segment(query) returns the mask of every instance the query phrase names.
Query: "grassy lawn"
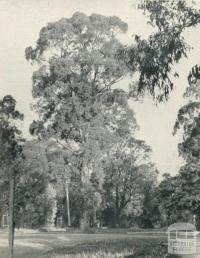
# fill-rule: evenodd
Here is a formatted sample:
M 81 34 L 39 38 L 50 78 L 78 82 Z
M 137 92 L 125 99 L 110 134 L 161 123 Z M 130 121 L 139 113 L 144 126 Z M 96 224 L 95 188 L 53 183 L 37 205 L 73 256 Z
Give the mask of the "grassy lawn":
M 167 250 L 166 243 L 166 236 L 152 235 L 130 234 L 77 234 L 51 232 L 52 233 L 17 233 L 16 236 L 14 255 L 15 258 L 120 258 L 130 258 L 143 257 L 147 258 L 166 257 Z M 7 234 L 0 234 L 0 258 L 7 258 Z

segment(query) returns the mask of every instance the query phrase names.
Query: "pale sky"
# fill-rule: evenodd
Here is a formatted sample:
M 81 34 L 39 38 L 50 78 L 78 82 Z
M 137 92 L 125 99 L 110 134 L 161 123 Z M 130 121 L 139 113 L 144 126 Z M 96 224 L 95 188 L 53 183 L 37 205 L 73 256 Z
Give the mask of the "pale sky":
M 25 135 L 28 136 L 28 128 L 34 117 L 34 115 L 30 108 L 30 103 L 32 102 L 31 91 L 32 84 L 31 79 L 32 73 L 34 69 L 24 58 L 24 51 L 27 46 L 33 45 L 37 39 L 40 29 L 49 22 L 58 20 L 63 17 L 71 17 L 74 12 L 79 11 L 87 14 L 98 13 L 105 15 L 116 15 L 128 23 L 129 28 L 128 33 L 121 38 L 126 43 L 130 43 L 132 39 L 132 34 L 138 34 L 144 37 L 148 36 L 152 30 L 151 26 L 146 24 L 147 20 L 144 15 L 133 7 L 134 0 L 34 0 L 0 0 L 0 33 L 1 37 L 0 46 L 0 98 L 7 94 L 12 94 L 18 103 L 18 109 L 25 114 L 25 120 L 22 126 Z M 185 33 L 187 40 L 194 48 L 189 54 L 188 60 L 182 60 L 177 69 L 180 73 L 180 78 L 175 80 L 175 88 L 168 102 L 157 106 L 153 105 L 152 101 L 146 98 L 142 104 L 131 101 L 131 106 L 135 111 L 140 130 L 137 134 L 138 137 L 145 140 L 153 149 L 153 154 L 152 159 L 156 164 L 161 173 L 169 172 L 173 175 L 177 173 L 182 161 L 178 156 L 177 143 L 179 142 L 181 135 L 176 136 L 172 136 L 172 131 L 178 110 L 184 102 L 182 95 L 187 84 L 187 75 L 192 66 L 200 63 L 200 42 L 198 37 L 200 30 L 200 26 Z M 128 79 L 120 83 L 122 87 L 127 87 Z

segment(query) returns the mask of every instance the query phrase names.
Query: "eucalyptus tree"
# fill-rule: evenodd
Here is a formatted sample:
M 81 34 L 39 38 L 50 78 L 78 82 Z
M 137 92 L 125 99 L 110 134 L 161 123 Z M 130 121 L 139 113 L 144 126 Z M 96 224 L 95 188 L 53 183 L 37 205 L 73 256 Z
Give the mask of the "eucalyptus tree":
M 187 0 L 160 0 L 156 1 L 152 0 L 143 0 L 138 4 L 138 8 L 141 9 L 148 18 L 148 23 L 152 26 L 154 30 L 146 40 L 137 35 L 135 37 L 135 41 L 132 47 L 127 48 L 127 62 L 132 72 L 139 71 L 139 79 L 137 83 L 134 82 L 130 89 L 130 96 L 143 95 L 147 92 L 155 99 L 159 102 L 167 100 L 171 91 L 174 88 L 173 77 L 180 76 L 175 66 L 182 58 L 187 57 L 187 54 L 191 47 L 188 45 L 187 40 L 184 36 L 184 31 L 190 28 L 197 26 L 200 22 L 200 12 L 195 5 L 189 5 Z
M 13 256 L 14 234 L 14 211 L 15 189 L 15 180 L 18 173 L 19 166 L 22 155 L 22 151 L 23 147 L 22 147 L 24 140 L 23 140 L 21 131 L 19 130 L 15 121 L 23 119 L 23 115 L 18 111 L 16 109 L 16 102 L 14 98 L 9 95 L 5 95 L 0 101 L 0 164 L 1 172 L 5 172 L 1 176 L 9 181 L 9 205 L 8 203 L 9 209 L 9 257 L 12 258 Z
M 55 138 L 60 145 L 67 151 L 71 148 L 72 154 L 76 148 L 77 159 L 81 159 L 81 177 L 87 183 L 89 181 L 90 173 L 94 166 L 98 167 L 98 163 L 103 154 L 102 149 L 109 145 L 110 140 L 109 133 L 106 127 L 106 121 L 103 111 L 107 109 L 115 96 L 117 92 L 111 89 L 111 86 L 123 78 L 126 74 L 127 69 L 123 59 L 118 59 L 119 51 L 122 47 L 116 36 L 119 33 L 124 33 L 127 29 L 127 25 L 118 18 L 114 16 L 110 17 L 94 14 L 90 16 L 80 13 L 76 13 L 70 18 L 62 19 L 56 22 L 50 23 L 41 29 L 39 37 L 35 48 L 29 47 L 26 50 L 26 57 L 29 61 L 39 63 L 39 69 L 33 75 L 33 96 L 38 101 L 34 108 L 40 115 L 39 121 L 34 121 L 31 126 L 30 131 L 41 137 Z

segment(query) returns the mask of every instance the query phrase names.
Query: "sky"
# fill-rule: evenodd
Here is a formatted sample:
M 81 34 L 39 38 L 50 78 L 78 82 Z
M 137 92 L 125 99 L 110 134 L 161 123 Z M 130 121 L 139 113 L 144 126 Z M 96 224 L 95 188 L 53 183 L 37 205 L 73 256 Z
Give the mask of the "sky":
M 75 11 L 83 12 L 89 15 L 93 13 L 97 13 L 110 16 L 114 15 L 118 16 L 128 24 L 128 30 L 127 34 L 120 37 L 123 43 L 128 43 L 133 42 L 133 35 L 138 34 L 145 38 L 152 32 L 151 26 L 147 24 L 147 18 L 139 11 L 134 7 L 134 0 L 50 0 L 0 0 L 0 33 L 1 37 L 0 44 L 0 98 L 7 94 L 11 94 L 17 101 L 17 108 L 26 115 L 24 122 L 21 126 L 25 136 L 28 137 L 28 129 L 29 125 L 36 116 L 29 106 L 32 101 L 31 90 L 32 85 L 31 78 L 34 68 L 25 60 L 24 51 L 27 46 L 34 45 L 37 39 L 40 29 L 49 22 L 56 21 L 63 17 L 71 17 Z M 200 43 L 198 37 L 200 31 L 200 27 L 184 32 L 188 43 L 194 47 L 188 55 L 188 59 L 184 59 L 175 67 L 180 74 L 180 78 L 175 80 L 175 88 L 171 95 L 168 102 L 155 106 L 151 99 L 145 97 L 143 103 L 130 101 L 130 106 L 134 110 L 140 129 L 136 135 L 138 138 L 143 139 L 153 148 L 152 159 L 155 163 L 161 174 L 166 173 L 176 174 L 183 163 L 183 160 L 178 155 L 177 143 L 181 141 L 181 134 L 174 136 L 172 134 L 173 126 L 175 122 L 178 110 L 187 101 L 181 97 L 187 85 L 187 76 L 192 66 L 200 63 Z M 127 87 L 129 81 L 126 77 L 126 80 L 120 82 L 119 87 Z

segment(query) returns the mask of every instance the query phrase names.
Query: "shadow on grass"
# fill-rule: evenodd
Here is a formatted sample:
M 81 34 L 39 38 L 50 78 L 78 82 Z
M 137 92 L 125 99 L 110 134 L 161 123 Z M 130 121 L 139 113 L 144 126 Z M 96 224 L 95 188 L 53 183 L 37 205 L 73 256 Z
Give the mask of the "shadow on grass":
M 14 258 L 34 258 L 43 257 L 42 252 L 31 247 L 23 247 L 19 246 L 21 247 L 14 248 Z M 0 258 L 6 258 L 10 257 L 8 255 L 8 248 L 4 248 L 0 247 Z M 44 253 L 43 253 L 44 255 L 46 254 Z

